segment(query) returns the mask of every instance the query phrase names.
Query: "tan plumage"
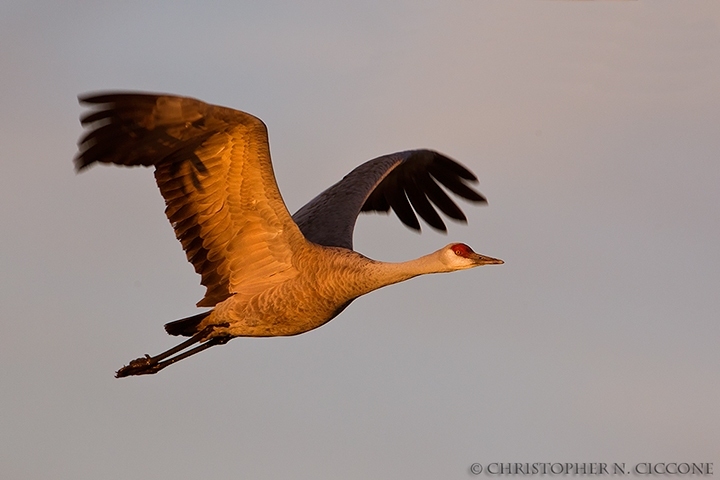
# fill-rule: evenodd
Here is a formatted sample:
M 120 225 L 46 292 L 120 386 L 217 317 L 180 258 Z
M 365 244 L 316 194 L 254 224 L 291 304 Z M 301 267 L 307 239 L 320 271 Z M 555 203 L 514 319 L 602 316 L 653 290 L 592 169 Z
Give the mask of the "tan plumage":
M 134 93 L 108 93 L 81 97 L 80 101 L 97 107 L 80 120 L 91 129 L 79 142 L 79 152 L 75 160 L 78 171 L 94 163 L 155 166 L 155 178 L 167 205 L 166 213 L 190 261 L 200 275 L 207 292 L 197 305 L 214 309 L 165 325 L 169 334 L 192 336 L 189 340 L 158 356 L 139 358 L 117 372 L 117 377 L 153 373 L 176 361 L 237 336 L 263 336 L 294 335 L 314 329 L 332 319 L 355 298 L 378 288 L 426 273 L 446 272 L 503 261 L 477 254 L 464 244 L 451 244 L 434 253 L 409 262 L 393 264 L 373 261 L 352 250 L 352 234 L 357 215 L 362 211 L 388 211 L 391 207 L 408 227 L 421 229 L 413 209 L 434 228 L 445 231 L 444 223 L 429 201 L 451 217 L 464 222 L 465 216 L 436 183 L 469 200 L 482 203 L 486 200 L 464 182 L 476 180 L 474 175 L 455 161 L 429 150 L 406 151 L 380 157 L 363 164 L 307 204 L 291 217 L 280 195 L 272 169 L 266 128 L 262 121 L 246 113 L 184 97 Z M 199 342 L 205 342 L 183 353 L 178 353 Z

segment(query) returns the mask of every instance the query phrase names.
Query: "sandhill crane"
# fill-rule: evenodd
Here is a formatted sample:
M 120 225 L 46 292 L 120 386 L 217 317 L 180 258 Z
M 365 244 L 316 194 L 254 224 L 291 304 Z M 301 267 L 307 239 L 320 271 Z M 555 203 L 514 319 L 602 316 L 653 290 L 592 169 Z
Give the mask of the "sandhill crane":
M 477 254 L 467 245 L 454 242 L 431 254 L 403 263 L 387 263 L 372 260 L 352 250 L 352 235 L 357 216 L 362 211 L 395 211 L 401 221 L 411 228 L 421 230 L 413 209 L 434 229 L 446 231 L 444 223 L 429 201 L 450 217 L 465 222 L 464 214 L 437 184 L 470 201 L 484 204 L 485 198 L 465 183 L 477 179 L 469 170 L 445 156 L 430 150 L 403 151 L 375 158 L 357 167 L 340 181 L 317 196 L 291 217 L 278 190 L 271 163 L 266 125 L 259 119 L 247 113 L 179 96 L 117 92 L 80 96 L 80 103 L 92 106 L 80 121 L 89 130 L 79 141 L 75 164 L 78 172 L 97 162 L 131 166 L 154 166 L 156 182 L 167 205 L 165 212 L 177 236 L 207 291 L 197 305 L 213 309 L 164 325 L 168 334 L 191 337 L 186 341 L 158 355 L 135 359 L 115 373 L 117 377 L 155 373 L 174 362 L 239 336 L 291 336 L 313 330 L 334 318 L 358 297 L 379 288 L 425 274 L 456 271 L 488 264 L 503 264 L 501 260 Z

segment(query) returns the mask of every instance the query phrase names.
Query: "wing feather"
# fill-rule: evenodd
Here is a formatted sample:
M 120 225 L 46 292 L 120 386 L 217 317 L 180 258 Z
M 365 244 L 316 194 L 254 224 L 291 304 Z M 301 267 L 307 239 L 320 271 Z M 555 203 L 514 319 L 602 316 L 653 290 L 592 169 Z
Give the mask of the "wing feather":
M 320 245 L 352 248 L 352 236 L 357 216 L 362 211 L 375 211 L 386 212 L 393 209 L 403 223 L 412 229 L 420 230 L 420 225 L 415 212 L 432 227 L 441 231 L 446 231 L 445 224 L 432 205 L 454 220 L 466 221 L 466 217 L 439 185 L 440 183 L 453 193 L 472 202 L 486 203 L 486 199 L 465 182 L 477 182 L 475 175 L 466 168 L 450 158 L 431 150 L 413 150 L 386 155 L 369 161 L 359 166 L 337 183 L 320 194 L 294 214 L 293 218 L 307 239 Z
M 79 141 L 79 152 L 74 161 L 79 171 L 95 163 L 154 166 L 156 181 L 166 203 L 166 214 L 190 261 L 207 289 L 198 306 L 212 306 L 234 294 L 282 280 L 297 273 L 292 264 L 293 246 L 302 241 L 302 234 L 291 218 L 280 195 L 271 165 L 266 127 L 259 119 L 243 112 L 207 104 L 191 98 L 164 95 L 125 93 L 109 93 L 81 97 L 80 102 L 96 107 L 81 118 L 82 124 L 90 129 Z
M 432 227 L 440 231 L 446 231 L 446 228 L 441 218 L 428 200 L 428 198 L 418 184 L 417 180 L 413 178 L 405 186 L 405 192 L 412 206 L 425 221 Z

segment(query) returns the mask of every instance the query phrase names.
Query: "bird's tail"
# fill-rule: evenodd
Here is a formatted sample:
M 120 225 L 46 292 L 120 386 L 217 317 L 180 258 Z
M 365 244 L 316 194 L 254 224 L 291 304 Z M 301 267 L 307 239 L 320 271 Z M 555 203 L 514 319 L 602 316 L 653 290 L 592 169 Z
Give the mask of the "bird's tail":
M 204 319 L 213 311 L 211 310 L 196 315 L 170 322 L 164 325 L 166 332 L 171 335 L 180 336 L 192 336 L 198 332 L 198 327 L 202 321 Z

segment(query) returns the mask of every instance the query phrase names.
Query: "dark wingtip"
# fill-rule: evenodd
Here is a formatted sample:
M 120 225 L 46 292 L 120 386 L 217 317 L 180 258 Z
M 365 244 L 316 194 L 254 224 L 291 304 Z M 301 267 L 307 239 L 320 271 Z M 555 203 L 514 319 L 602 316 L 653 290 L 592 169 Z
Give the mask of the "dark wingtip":
M 446 168 L 450 171 L 467 181 L 475 183 L 478 182 L 476 175 L 463 165 L 457 161 L 447 156 L 434 151 L 434 160 L 439 164 Z
M 88 92 L 78 95 L 78 100 L 80 104 L 97 104 L 112 103 L 119 97 L 133 95 L 133 93 L 120 91 L 107 90 L 105 91 L 100 91 Z
M 115 95 L 111 92 L 106 92 L 99 91 L 97 92 L 89 92 L 77 95 L 78 101 L 81 105 L 86 104 L 93 104 L 108 103 L 107 98 Z
M 83 161 L 81 157 L 76 157 L 73 159 L 73 163 L 75 168 L 76 173 L 80 173 L 85 169 L 89 166 Z

